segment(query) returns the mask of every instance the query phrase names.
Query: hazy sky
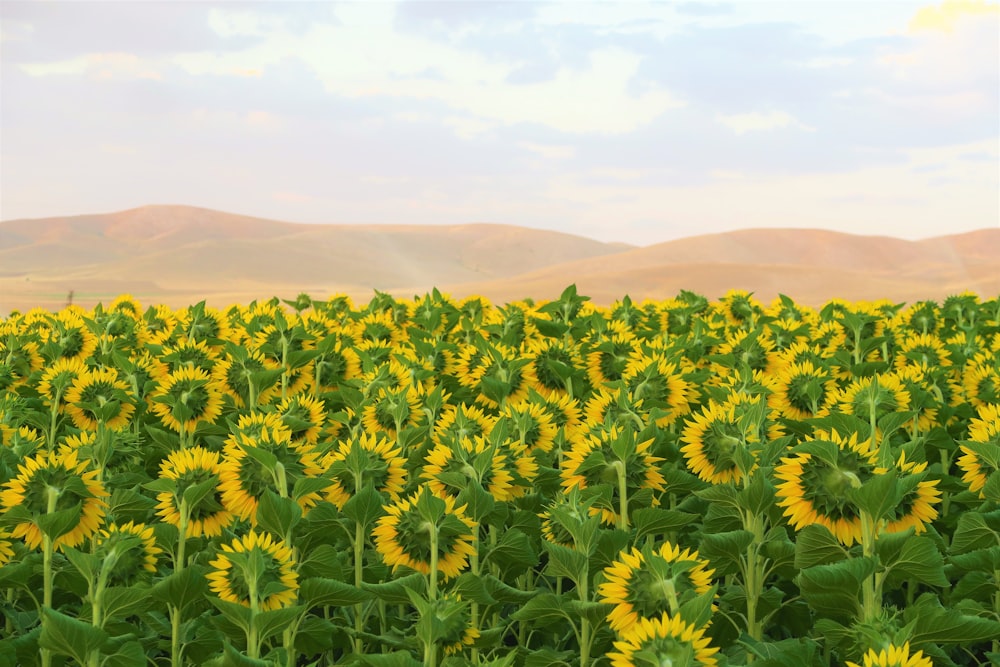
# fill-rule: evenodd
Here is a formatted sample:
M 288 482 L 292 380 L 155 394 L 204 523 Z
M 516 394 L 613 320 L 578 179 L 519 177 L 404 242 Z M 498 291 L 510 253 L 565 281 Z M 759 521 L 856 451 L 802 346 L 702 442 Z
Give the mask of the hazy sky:
M 352 223 L 511 223 L 640 244 L 744 227 L 816 227 L 917 238 L 1000 225 L 1000 9 L 995 1 L 818 2 L 484 2 L 247 3 L 225 2 L 2 2 L 0 6 L 0 219 L 107 212 L 153 203 L 188 204 L 290 221 Z

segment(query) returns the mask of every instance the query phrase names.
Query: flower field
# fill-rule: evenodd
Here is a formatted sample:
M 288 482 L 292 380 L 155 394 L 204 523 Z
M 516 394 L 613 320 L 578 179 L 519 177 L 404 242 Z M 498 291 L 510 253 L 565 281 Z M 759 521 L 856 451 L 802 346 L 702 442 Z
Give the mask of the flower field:
M 453 299 L 436 291 L 408 301 L 380 293 L 362 307 L 343 297 L 260 302 L 226 308 L 145 306 L 124 295 L 105 307 L 15 313 L 0 322 L 0 665 L 278 665 L 678 667 L 700 665 L 919 667 L 1000 664 L 1000 299 L 960 293 L 940 303 L 832 302 L 813 309 L 783 297 L 768 305 L 736 290 L 715 301 L 687 292 L 663 301 L 596 306 L 570 286 L 555 302 L 494 305 L 481 298 Z

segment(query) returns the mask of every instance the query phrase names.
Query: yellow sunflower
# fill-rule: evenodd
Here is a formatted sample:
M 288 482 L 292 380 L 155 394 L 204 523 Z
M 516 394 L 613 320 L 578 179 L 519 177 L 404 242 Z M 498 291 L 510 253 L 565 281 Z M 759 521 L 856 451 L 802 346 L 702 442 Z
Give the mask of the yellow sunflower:
M 178 319 L 173 310 L 165 305 L 159 304 L 149 308 L 143 316 L 149 343 L 155 345 L 164 345 L 171 341 L 178 323 Z
M 985 405 L 1000 404 L 1000 366 L 994 361 L 983 359 L 966 365 L 962 378 L 962 385 L 966 399 L 973 408 L 978 408 Z
M 465 438 L 488 437 L 492 431 L 497 421 L 497 417 L 485 414 L 480 408 L 463 403 L 447 405 L 438 417 L 432 431 L 432 441 L 436 444 L 446 444 L 454 440 Z
M 152 396 L 153 404 L 152 409 L 165 426 L 177 432 L 193 433 L 200 422 L 213 423 L 222 414 L 222 393 L 207 371 L 197 367 L 183 366 L 172 372 L 161 380 L 158 390 Z
M 407 473 L 401 451 L 392 441 L 380 434 L 363 433 L 341 441 L 337 449 L 323 458 L 322 465 L 333 484 L 324 491 L 325 499 L 340 508 L 360 489 L 370 483 L 377 491 L 386 494 L 395 502 L 403 491 Z
M 120 379 L 117 370 L 110 368 L 95 368 L 80 374 L 73 382 L 65 394 L 66 411 L 71 417 L 76 427 L 85 430 L 96 430 L 100 422 L 108 428 L 117 432 L 127 427 L 135 409 L 128 385 Z
M 527 400 L 516 403 L 507 403 L 501 411 L 496 423 L 509 434 L 510 446 L 524 452 L 530 453 L 536 450 L 546 452 L 551 451 L 558 429 L 550 413 L 546 411 L 544 405 Z
M 680 616 L 671 617 L 666 613 L 655 619 L 641 618 L 628 633 L 622 634 L 619 641 L 614 642 L 614 647 L 617 651 L 606 654 L 612 667 L 641 667 L 645 665 L 686 665 L 690 667 L 716 667 L 717 659 L 713 656 L 718 652 L 718 648 L 710 646 L 710 638 L 704 636 L 705 629 L 685 622 Z
M 997 473 L 998 468 L 990 463 L 991 459 L 995 461 L 1000 453 L 1000 404 L 978 406 L 977 416 L 970 421 L 969 431 L 970 441 L 960 446 L 962 454 L 956 462 L 964 473 L 962 479 L 971 493 L 977 493 L 980 498 L 984 498 L 983 490 L 990 476 Z M 988 453 L 993 453 L 992 457 L 984 456 Z
M 420 396 L 417 389 L 407 386 L 395 390 L 383 388 L 362 408 L 361 421 L 363 426 L 367 431 L 372 433 L 381 432 L 393 438 L 398 436 L 397 428 L 401 429 L 417 425 L 421 416 L 420 407 Z
M 641 403 L 647 411 L 655 407 L 666 412 L 654 421 L 659 428 L 667 427 L 691 412 L 694 389 L 684 377 L 683 371 L 661 354 L 652 354 L 636 351 L 630 357 L 622 378 L 634 404 Z
M 13 538 L 23 538 L 28 548 L 34 549 L 42 544 L 43 536 L 38 520 L 41 516 L 64 510 L 74 510 L 75 520 L 66 527 L 64 532 L 53 540 L 53 546 L 58 549 L 64 546 L 76 547 L 96 533 L 103 521 L 107 505 L 105 499 L 109 495 L 98 476 L 98 470 L 90 468 L 90 461 L 79 459 L 76 450 L 44 452 L 24 460 L 18 467 L 18 475 L 4 485 L 0 500 L 6 512 L 16 507 L 19 520 L 10 533 Z
M 810 360 L 779 366 L 778 370 L 768 378 L 768 385 L 772 392 L 768 397 L 768 403 L 770 408 L 778 411 L 782 417 L 795 420 L 802 420 L 829 415 L 830 401 L 837 393 L 837 384 L 832 372 L 822 365 L 815 365 Z
M 507 455 L 480 436 L 472 437 L 451 438 L 445 444 L 436 444 L 428 454 L 420 477 L 427 481 L 427 487 L 440 498 L 456 497 L 471 480 L 478 483 L 499 502 L 511 500 L 515 494 L 512 486 L 513 476 L 508 468 Z
M 614 333 L 605 339 L 596 341 L 586 357 L 588 378 L 594 387 L 600 387 L 607 383 L 615 382 L 621 379 L 627 365 L 629 356 L 635 348 L 635 338 L 630 329 L 620 333 Z
M 213 568 L 206 576 L 210 589 L 222 600 L 261 611 L 270 611 L 295 605 L 298 593 L 298 581 L 297 566 L 291 547 L 267 533 L 258 533 L 252 529 L 248 534 L 223 544 L 210 564 Z
M 432 531 L 436 532 L 438 571 L 445 580 L 456 577 L 468 564 L 469 556 L 475 551 L 472 543 L 473 531 L 478 529 L 474 521 L 464 514 L 465 506 L 457 507 L 452 497 L 439 498 L 431 494 L 426 488 L 408 498 L 399 500 L 385 507 L 387 514 L 380 519 L 372 532 L 376 548 L 386 565 L 392 566 L 394 570 L 401 566 L 426 574 L 430 573 L 432 548 Z
M 901 646 L 892 644 L 880 651 L 873 648 L 864 655 L 863 662 L 864 667 L 933 667 L 933 661 L 919 650 L 911 653 L 908 641 Z M 846 661 L 847 667 L 862 667 L 857 663 Z
M 561 339 L 545 338 L 537 338 L 526 342 L 523 349 L 529 360 L 529 367 L 537 383 L 534 389 L 543 395 L 565 395 L 569 393 L 568 389 L 573 389 L 578 392 L 582 387 L 573 387 L 574 379 L 576 385 L 582 384 L 584 364 L 576 345 L 569 345 Z M 567 381 L 555 369 L 570 376 Z
M 287 398 L 277 406 L 276 412 L 281 415 L 283 422 L 288 429 L 292 443 L 304 443 L 310 445 L 315 445 L 326 422 L 327 414 L 323 403 L 319 398 L 298 394 Z
M 182 368 L 193 367 L 208 373 L 212 372 L 220 357 L 218 349 L 201 340 L 191 340 L 184 338 L 169 347 L 163 348 L 160 359 L 167 367 L 168 371 L 172 373 Z
M 618 558 L 603 571 L 607 580 L 598 587 L 599 602 L 615 606 L 607 617 L 612 629 L 621 635 L 626 634 L 643 619 L 654 620 L 695 596 L 703 595 L 711 591 L 713 570 L 707 560 L 700 558 L 698 553 L 667 542 L 658 550 L 647 548 L 620 552 Z
M 910 396 L 897 375 L 890 373 L 858 378 L 842 390 L 838 399 L 840 411 L 846 414 L 853 414 L 867 421 L 872 419 L 876 421 L 887 414 L 909 410 Z
M 160 478 L 172 480 L 175 485 L 175 492 L 161 492 L 157 494 L 157 514 L 164 522 L 179 528 L 181 517 L 181 501 L 186 489 L 215 480 L 216 484 L 214 491 L 189 508 L 189 519 L 186 531 L 186 538 L 203 537 L 216 537 L 236 519 L 223 505 L 217 484 L 220 478 L 221 468 L 219 454 L 197 446 L 170 453 L 160 464 Z
M 97 346 L 97 338 L 87 326 L 83 318 L 79 315 L 64 309 L 55 315 L 51 339 L 59 348 L 59 357 L 63 359 L 70 359 L 84 362 L 93 353 Z
M 663 459 L 648 452 L 654 440 L 636 442 L 638 435 L 633 429 L 623 429 L 613 426 L 604 430 L 595 430 L 574 444 L 565 454 L 561 471 L 562 485 L 567 492 L 576 489 L 584 489 L 602 484 L 612 485 L 612 498 L 611 507 L 590 507 L 590 515 L 600 514 L 602 521 L 609 525 L 615 525 L 620 520 L 619 507 L 621 499 L 619 471 L 624 470 L 626 490 L 629 497 L 640 490 L 664 491 L 666 483 L 658 465 Z M 627 446 L 621 448 L 621 442 L 628 439 L 634 440 Z M 629 452 L 622 458 L 615 450 Z M 653 505 L 659 503 L 654 496 Z
M 894 362 L 897 370 L 912 366 L 923 369 L 952 366 L 952 361 L 947 349 L 938 337 L 932 334 L 920 334 L 914 333 L 905 337 L 899 344 L 895 351 Z
M 123 524 L 115 524 L 101 530 L 96 538 L 96 553 L 105 561 L 113 561 L 112 570 L 108 580 L 108 584 L 128 586 L 156 571 L 157 559 L 164 552 L 156 544 L 152 526 L 130 522 Z
M 280 392 L 279 377 L 274 377 L 270 383 L 264 383 L 262 379 L 267 376 L 267 371 L 271 370 L 263 354 L 254 349 L 242 348 L 237 356 L 231 355 L 215 364 L 212 370 L 212 375 L 224 395 L 228 395 L 237 408 L 255 408 L 260 405 L 267 405 L 275 394 Z M 254 395 L 251 399 L 251 391 Z
M 303 443 L 292 443 L 288 429 L 271 429 L 263 428 L 256 437 L 241 435 L 234 442 L 226 443 L 220 474 L 221 501 L 225 508 L 241 519 L 248 520 L 255 528 L 259 501 L 265 490 L 269 489 L 284 496 L 290 495 L 297 479 L 318 477 L 324 472 L 318 461 L 318 454 L 313 448 Z M 305 513 L 322 498 L 318 491 L 300 495 L 297 502 Z M 248 454 L 253 449 L 260 450 L 271 457 L 255 457 Z M 272 458 L 276 461 L 273 466 L 263 463 L 261 458 Z
M 760 436 L 747 425 L 741 424 L 738 412 L 740 400 L 730 400 L 723 403 L 712 401 L 687 421 L 682 433 L 681 440 L 684 444 L 681 448 L 687 467 L 702 480 L 714 484 L 739 483 L 749 471 L 741 470 L 737 463 L 737 449 L 745 449 L 759 442 Z
M 13 538 L 9 531 L 4 528 L 0 528 L 0 567 L 2 567 L 11 561 L 14 557 L 15 553 L 13 547 L 12 540 Z

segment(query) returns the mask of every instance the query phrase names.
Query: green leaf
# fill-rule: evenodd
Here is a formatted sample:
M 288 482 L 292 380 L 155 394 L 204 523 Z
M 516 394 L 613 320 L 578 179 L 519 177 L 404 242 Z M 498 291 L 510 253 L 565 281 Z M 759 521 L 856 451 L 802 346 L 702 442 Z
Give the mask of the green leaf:
M 302 578 L 316 577 L 339 580 L 343 580 L 344 569 L 340 561 L 340 552 L 333 546 L 326 544 L 322 544 L 309 551 L 308 556 L 299 564 L 299 573 Z
M 86 623 L 51 609 L 42 609 L 42 630 L 39 640 L 39 646 L 44 649 L 48 649 L 57 654 L 70 656 L 82 665 L 87 664 L 88 655 L 92 652 L 99 650 L 107 639 L 107 633 Z
M 483 578 L 470 572 L 465 572 L 458 576 L 451 586 L 453 592 L 457 594 L 464 600 L 486 605 L 494 604 L 498 601 L 492 597 L 486 588 Z
M 945 587 L 950 584 L 944 572 L 944 560 L 934 541 L 926 537 L 910 536 L 902 543 L 901 550 L 890 553 L 882 548 L 882 537 L 876 545 L 882 564 L 889 570 L 888 581 L 897 585 L 907 580 L 913 580 L 933 586 Z
M 79 524 L 81 517 L 82 503 L 78 502 L 74 506 L 51 513 L 37 516 L 36 522 L 40 530 L 51 539 L 54 540 L 74 529 Z
M 205 577 L 207 570 L 204 566 L 190 565 L 183 570 L 176 571 L 154 585 L 150 592 L 153 598 L 172 606 L 183 609 L 194 602 L 202 599 L 209 588 Z
M 63 551 L 69 561 L 83 577 L 89 581 L 93 581 L 101 567 L 101 561 L 97 556 L 87 553 L 82 552 L 74 548 L 66 546 Z
M 547 648 L 540 648 L 542 649 L 532 650 L 525 658 L 525 667 L 569 667 L 573 664 L 573 659 L 576 654 L 572 651 L 557 651 Z
M 219 599 L 213 596 L 207 596 L 208 601 L 219 610 L 226 619 L 247 633 L 249 632 L 252 614 L 251 610 L 243 605 Z
M 105 619 L 122 618 L 140 614 L 149 606 L 151 601 L 149 587 L 136 585 L 132 587 L 109 587 L 104 591 L 103 606 Z
M 146 664 L 146 655 L 142 645 L 138 641 L 130 640 L 117 647 L 114 652 L 104 656 L 101 661 L 102 667 L 134 667 L 137 665 Z
M 185 489 L 183 495 L 183 500 L 186 501 L 189 508 L 195 508 L 204 499 L 214 493 L 218 485 L 218 481 L 214 475 L 200 483 L 190 486 Z
M 874 522 L 886 517 L 898 506 L 901 496 L 898 486 L 898 475 L 893 467 L 888 472 L 873 476 L 856 489 L 847 489 L 847 494 L 859 509 L 868 513 Z
M 407 651 L 395 651 L 395 652 L 376 655 L 367 655 L 361 656 L 361 661 L 366 665 L 373 667 L 423 667 L 423 663 L 413 658 L 411 654 Z
M 542 626 L 550 625 L 561 620 L 567 620 L 573 622 L 575 615 L 571 609 L 569 603 L 571 599 L 564 596 L 558 596 L 552 593 L 541 593 L 530 600 L 510 616 L 515 621 L 531 621 Z
M 378 584 L 362 583 L 362 589 L 371 593 L 380 599 L 392 604 L 404 604 L 410 602 L 408 591 L 412 591 L 421 594 L 426 590 L 427 578 L 418 572 L 407 576 L 400 577 L 389 582 Z
M 822 565 L 841 561 L 847 558 L 848 554 L 833 534 L 824 526 L 817 524 L 812 524 L 805 527 L 795 535 L 795 567 L 801 570 L 818 565 Z
M 512 568 L 529 568 L 538 565 L 538 555 L 533 548 L 527 535 L 520 530 L 512 528 L 503 532 L 496 545 L 489 548 L 484 555 L 483 564 L 492 563 L 503 569 Z
M 860 615 L 859 597 L 863 581 L 875 572 L 876 564 L 872 558 L 852 558 L 852 559 L 831 564 L 814 566 L 801 571 L 797 578 L 797 582 L 806 601 L 820 615 L 839 620 L 850 620 Z
M 959 554 L 1000 544 L 1000 533 L 995 525 L 1000 519 L 1000 511 L 993 511 L 987 515 L 979 512 L 967 512 L 960 515 L 951 546 L 951 553 Z
M 754 534 L 745 530 L 735 530 L 726 532 L 703 535 L 698 549 L 700 556 L 709 560 L 716 571 L 716 576 L 727 574 L 737 571 L 740 557 L 746 554 L 746 550 L 754 540 Z
M 661 508 L 641 508 L 633 511 L 631 516 L 636 534 L 635 539 L 637 543 L 643 541 L 646 537 L 651 535 L 655 538 L 663 538 L 695 523 L 699 519 L 696 515 L 681 511 Z
M 924 644 L 962 644 L 995 640 L 1000 634 L 1000 623 L 986 618 L 967 615 L 958 610 L 943 607 L 935 594 L 928 593 L 921 596 L 915 604 L 907 607 L 904 611 L 904 618 L 907 623 L 912 623 L 911 644 L 917 646 Z
M 257 511 L 257 520 L 259 527 L 275 536 L 286 539 L 302 518 L 302 510 L 298 503 L 290 498 L 283 498 L 270 489 L 266 489 L 260 498 Z
M 249 658 L 226 641 L 224 648 L 224 652 L 221 667 L 273 667 L 272 663 L 265 660 Z
M 547 574 L 558 577 L 562 576 L 578 583 L 582 580 L 581 577 L 588 577 L 588 559 L 586 555 L 576 550 L 546 541 L 541 544 L 549 557 L 545 570 Z
M 739 492 L 739 504 L 741 508 L 752 513 L 766 515 L 773 507 L 776 493 L 775 489 L 763 472 L 757 471 L 752 476 L 750 484 Z M 765 406 L 763 400 L 760 405 Z
M 257 613 L 253 618 L 254 625 L 257 629 L 259 639 L 263 641 L 281 632 L 286 628 L 295 624 L 307 611 L 306 607 L 296 605 Z
M 349 584 L 332 579 L 313 577 L 301 582 L 299 593 L 299 597 L 303 605 L 310 607 L 337 606 L 350 606 L 373 598 L 373 592 L 359 589 Z
M 385 513 L 383 506 L 384 499 L 372 485 L 368 484 L 348 500 L 342 508 L 342 514 L 356 524 L 360 524 L 366 529 Z

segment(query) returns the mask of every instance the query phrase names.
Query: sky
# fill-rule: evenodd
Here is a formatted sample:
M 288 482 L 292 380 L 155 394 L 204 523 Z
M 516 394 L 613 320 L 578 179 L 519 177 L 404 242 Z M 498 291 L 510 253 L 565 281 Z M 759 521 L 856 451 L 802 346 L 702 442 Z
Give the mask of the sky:
M 984 0 L 651 2 L 268 2 L 3 2 L 0 8 L 0 220 L 116 211 L 151 204 L 185 204 L 293 222 L 385 224 L 507 223 L 641 245 L 740 228 L 803 227 L 916 239 L 1000 225 L 1000 4 Z

